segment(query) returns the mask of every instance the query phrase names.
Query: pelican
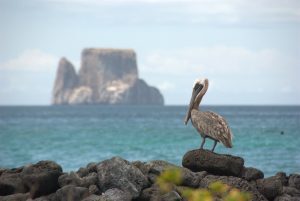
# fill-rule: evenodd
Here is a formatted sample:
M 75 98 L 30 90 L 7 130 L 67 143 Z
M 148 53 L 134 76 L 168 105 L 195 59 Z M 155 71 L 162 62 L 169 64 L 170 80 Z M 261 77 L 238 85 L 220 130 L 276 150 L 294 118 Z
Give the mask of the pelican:
M 213 112 L 209 111 L 204 112 L 199 110 L 199 106 L 203 97 L 207 91 L 209 85 L 209 81 L 205 78 L 206 79 L 198 79 L 195 81 L 189 106 L 184 123 L 187 124 L 190 118 L 192 123 L 192 124 L 196 129 L 202 137 L 202 142 L 200 148 L 202 150 L 205 143 L 206 138 L 210 138 L 210 139 L 214 140 L 214 144 L 212 150 L 213 153 L 218 141 L 219 142 L 222 142 L 223 145 L 228 148 L 232 148 L 232 140 L 233 136 L 231 131 L 225 119 L 221 116 Z

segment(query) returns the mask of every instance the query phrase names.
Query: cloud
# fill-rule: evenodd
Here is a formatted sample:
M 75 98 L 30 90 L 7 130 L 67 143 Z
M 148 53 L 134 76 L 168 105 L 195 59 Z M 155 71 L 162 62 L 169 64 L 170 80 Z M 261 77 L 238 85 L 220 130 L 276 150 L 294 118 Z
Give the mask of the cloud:
M 28 49 L 23 52 L 18 56 L 7 61 L 0 63 L 0 70 L 19 71 L 28 71 L 39 72 L 43 71 L 43 72 L 47 71 L 51 71 L 55 70 L 57 65 L 58 59 L 59 58 L 55 56 L 44 52 L 38 49 Z
M 283 23 L 287 22 L 298 23 L 300 22 L 300 1 L 296 0 L 289 0 L 285 1 L 279 0 L 254 0 L 250 1 L 240 0 L 227 0 L 223 1 L 209 0 L 132 0 L 53 0 L 44 0 L 53 5 L 58 5 L 63 8 L 77 12 L 86 12 L 93 13 L 102 19 L 114 22 L 118 22 L 122 21 L 128 23 L 156 23 L 169 24 L 173 23 L 204 24 L 202 23 L 209 24 L 212 22 L 220 24 L 239 24 L 243 25 L 246 23 L 250 24 L 273 23 Z M 113 13 L 121 13 L 120 15 L 116 15 Z
M 179 104 L 187 101 L 186 97 L 190 96 L 191 89 L 193 82 L 196 78 L 208 77 L 210 81 L 210 95 L 205 99 L 211 104 L 229 104 L 242 103 L 251 104 L 257 102 L 264 104 L 281 104 L 282 98 L 289 98 L 290 103 L 299 103 L 295 94 L 300 94 L 300 87 L 296 84 L 300 73 L 300 61 L 295 57 L 286 54 L 277 49 L 269 48 L 256 50 L 252 50 L 240 47 L 224 46 L 217 46 L 213 47 L 186 48 L 174 50 L 174 49 L 157 50 L 146 55 L 142 60 L 142 64 L 140 68 L 141 75 L 152 84 L 159 83 L 159 79 L 168 81 L 158 86 L 164 93 L 167 103 L 172 103 Z M 177 90 L 167 90 L 170 85 Z
M 20 104 L 24 105 L 41 104 L 48 104 L 50 100 L 51 91 L 58 62 L 58 58 L 51 54 L 42 51 L 38 49 L 29 49 L 24 51 L 19 55 L 14 58 L 4 61 L 0 63 L 0 105 L 13 105 Z
M 157 86 L 161 91 L 165 92 L 166 91 L 173 90 L 175 86 L 174 85 L 174 84 L 168 81 L 164 81 L 161 83 L 157 85 L 159 86 Z
M 202 74 L 212 75 L 219 74 L 226 76 L 235 76 L 239 75 L 258 76 L 261 72 L 266 73 L 271 70 L 273 75 L 284 75 L 291 68 L 295 68 L 299 63 L 297 59 L 287 55 L 285 55 L 276 49 L 263 49 L 255 51 L 239 47 L 216 46 L 214 47 L 190 48 L 185 48 L 178 50 L 158 50 L 149 54 L 145 57 L 145 61 L 141 67 L 144 72 L 166 73 L 170 75 L 177 75 Z

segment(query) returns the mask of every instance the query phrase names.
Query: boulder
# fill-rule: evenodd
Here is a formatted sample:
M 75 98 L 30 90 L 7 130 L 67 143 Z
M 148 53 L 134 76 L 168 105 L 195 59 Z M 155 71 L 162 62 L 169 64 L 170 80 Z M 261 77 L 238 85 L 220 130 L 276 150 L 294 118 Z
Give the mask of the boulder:
M 17 193 L 15 194 L 3 196 L 0 196 L 0 201 L 26 201 L 30 198 L 30 194 L 28 193 L 25 194 L 21 193 Z
M 273 200 L 276 201 L 299 201 L 300 199 L 300 197 L 293 197 L 287 194 L 283 194 L 283 195 L 278 196 Z
M 79 177 L 84 177 L 88 175 L 90 173 L 88 168 L 86 168 L 80 167 L 82 168 L 78 168 L 80 169 L 76 172 Z
M 106 200 L 105 200 L 103 196 L 95 195 L 91 195 L 87 197 L 82 200 L 83 201 L 108 201 Z
M 100 191 L 98 187 L 96 186 L 98 185 L 90 185 L 88 189 L 89 189 L 89 193 L 92 194 L 100 195 L 101 192 Z
M 159 200 L 162 201 L 182 201 L 183 199 L 176 191 L 172 191 L 168 193 L 162 195 Z
M 71 171 L 68 175 L 68 173 L 61 175 L 58 179 L 59 186 L 62 187 L 68 185 L 70 185 L 79 186 L 81 182 L 80 179 L 80 177 L 75 173 Z
M 288 184 L 288 178 L 286 174 L 287 173 L 282 172 L 278 172 L 278 174 L 277 172 L 275 176 L 281 181 L 281 182 L 283 186 L 287 186 Z
M 264 178 L 264 174 L 261 170 L 251 167 L 246 167 L 244 168 L 243 169 L 241 174 L 241 178 L 242 178 L 248 181 L 260 179 Z
M 62 187 L 68 185 L 72 185 L 76 186 L 85 187 L 87 188 L 91 185 L 97 184 L 97 182 L 98 178 L 97 173 L 93 172 L 81 178 L 77 173 L 71 172 L 70 174 L 66 174 L 62 175 L 58 178 L 59 186 Z
M 27 189 L 21 177 L 21 173 L 23 169 L 24 168 L 14 168 L 16 169 L 7 170 L 3 170 L 0 177 L 0 196 L 2 196 L 19 193 L 24 193 L 28 192 L 28 187 Z
M 90 163 L 89 163 L 86 168 L 88 169 L 89 173 L 93 172 L 97 172 L 97 166 L 98 164 L 94 162 Z
M 297 189 L 293 187 L 287 186 L 283 186 L 283 194 L 287 194 L 293 196 L 299 196 L 300 198 L 300 190 Z
M 58 179 L 61 174 L 62 174 L 62 170 L 61 166 L 56 163 L 52 161 L 41 161 L 37 163 L 32 165 L 25 166 L 22 171 L 22 178 L 26 187 L 30 190 L 30 194 L 32 198 L 35 198 L 43 195 L 47 195 L 54 192 L 59 188 Z
M 59 201 L 66 201 L 70 200 L 75 201 L 80 201 L 89 196 L 89 192 L 87 188 L 81 187 L 77 187 L 73 185 L 68 185 L 61 188 L 56 191 L 56 196 Z
M 245 180 L 237 177 L 229 176 L 223 176 L 207 175 L 207 176 L 203 178 L 200 182 L 200 187 L 203 188 L 207 188 L 210 184 L 214 182 L 219 181 L 228 185 L 232 187 L 234 187 L 242 191 L 246 192 L 250 192 L 253 196 L 253 200 L 258 201 L 265 201 L 267 200 L 255 187 Z
M 183 200 L 179 194 L 179 193 L 174 190 L 170 191 L 171 192 L 165 193 L 161 192 L 158 186 L 154 185 L 149 188 L 147 188 L 143 190 L 141 196 L 136 200 L 139 201 L 179 201 Z
M 289 186 L 297 188 L 299 191 L 300 189 L 300 175 L 298 174 L 291 174 L 289 177 L 289 182 L 288 180 Z
M 146 162 L 137 161 L 133 161 L 132 163 L 131 161 L 131 164 L 138 168 L 144 175 L 147 175 L 149 172 L 150 167 L 148 166 Z
M 137 200 L 140 201 L 153 201 L 157 200 L 157 199 L 161 194 L 159 187 L 155 185 L 152 186 L 143 190 L 141 194 Z
M 33 199 L 35 201 L 60 201 L 56 194 L 57 193 L 51 193 L 53 194 L 46 195 Z M 25 201 L 32 201 L 32 199 L 28 200 Z
M 128 192 L 125 192 L 121 190 L 116 188 L 112 188 L 112 189 L 107 190 L 103 195 L 104 200 L 109 201 L 131 201 L 132 197 Z
M 186 153 L 183 158 L 182 163 L 183 166 L 195 172 L 206 171 L 210 173 L 218 175 L 233 176 L 240 176 L 241 173 L 243 169 L 244 161 L 242 158 L 234 156 L 214 153 L 210 151 L 202 149 L 196 149 L 198 150 L 193 150 Z
M 143 188 L 147 187 L 149 183 L 145 175 L 137 168 L 131 164 L 127 161 L 119 157 L 114 157 L 114 158 L 103 161 L 97 166 L 98 178 L 98 185 L 102 191 L 105 191 L 112 188 L 117 188 L 125 192 L 128 192 L 133 198 L 137 198 L 141 192 Z
M 181 171 L 182 175 L 181 174 L 182 180 L 182 185 L 183 185 L 196 188 L 197 186 L 198 188 L 200 180 L 206 176 L 207 174 L 208 173 L 204 171 L 200 172 L 193 172 L 186 168 L 177 166 L 173 164 L 169 163 L 165 161 L 159 160 L 155 160 L 147 163 L 146 166 L 147 167 L 151 182 L 154 183 L 157 176 L 161 174 L 164 171 L 168 169 L 172 169 L 177 168 Z
M 3 172 L 7 171 L 8 170 L 4 168 L 0 168 L 0 176 L 1 176 Z
M 97 173 L 93 172 L 91 174 L 90 172 L 87 176 L 83 177 L 82 177 L 81 181 L 80 186 L 85 187 L 90 187 L 88 186 L 97 184 L 98 180 L 98 176 Z
M 272 200 L 277 196 L 281 195 L 283 190 L 283 187 L 281 182 L 276 176 L 272 176 L 264 179 L 258 179 L 256 182 L 258 191 L 265 196 L 268 200 Z

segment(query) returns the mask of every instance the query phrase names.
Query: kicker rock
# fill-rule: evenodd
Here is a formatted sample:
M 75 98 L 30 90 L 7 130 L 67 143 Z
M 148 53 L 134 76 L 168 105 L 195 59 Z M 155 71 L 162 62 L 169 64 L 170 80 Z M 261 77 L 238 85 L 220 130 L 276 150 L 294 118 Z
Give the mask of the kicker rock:
M 59 62 L 54 86 L 53 91 L 53 96 L 52 103 L 55 104 L 64 104 L 68 103 L 69 98 L 77 84 L 78 84 L 78 78 L 74 67 L 66 58 L 62 58 Z
M 133 104 L 148 105 L 163 105 L 164 101 L 162 96 L 158 89 L 154 87 L 148 86 L 146 82 L 138 78 L 138 73 L 136 55 L 134 51 L 129 49 L 100 49 L 91 48 L 83 50 L 82 55 L 81 67 L 77 76 L 74 68 L 70 62 L 63 58 L 59 63 L 56 80 L 53 91 L 53 104 L 125 104 L 129 105 Z

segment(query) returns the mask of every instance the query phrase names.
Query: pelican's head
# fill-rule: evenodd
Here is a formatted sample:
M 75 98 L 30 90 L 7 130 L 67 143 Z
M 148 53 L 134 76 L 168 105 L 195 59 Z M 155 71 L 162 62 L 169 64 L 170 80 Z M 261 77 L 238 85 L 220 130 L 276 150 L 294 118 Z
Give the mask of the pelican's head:
M 198 105 L 200 102 L 200 100 L 205 93 L 208 87 L 208 79 L 206 78 L 202 78 L 204 79 L 196 79 L 193 86 L 191 99 L 190 102 L 186 117 L 184 122 L 186 125 L 191 116 L 191 111 L 194 106 L 194 105 L 198 100 Z

